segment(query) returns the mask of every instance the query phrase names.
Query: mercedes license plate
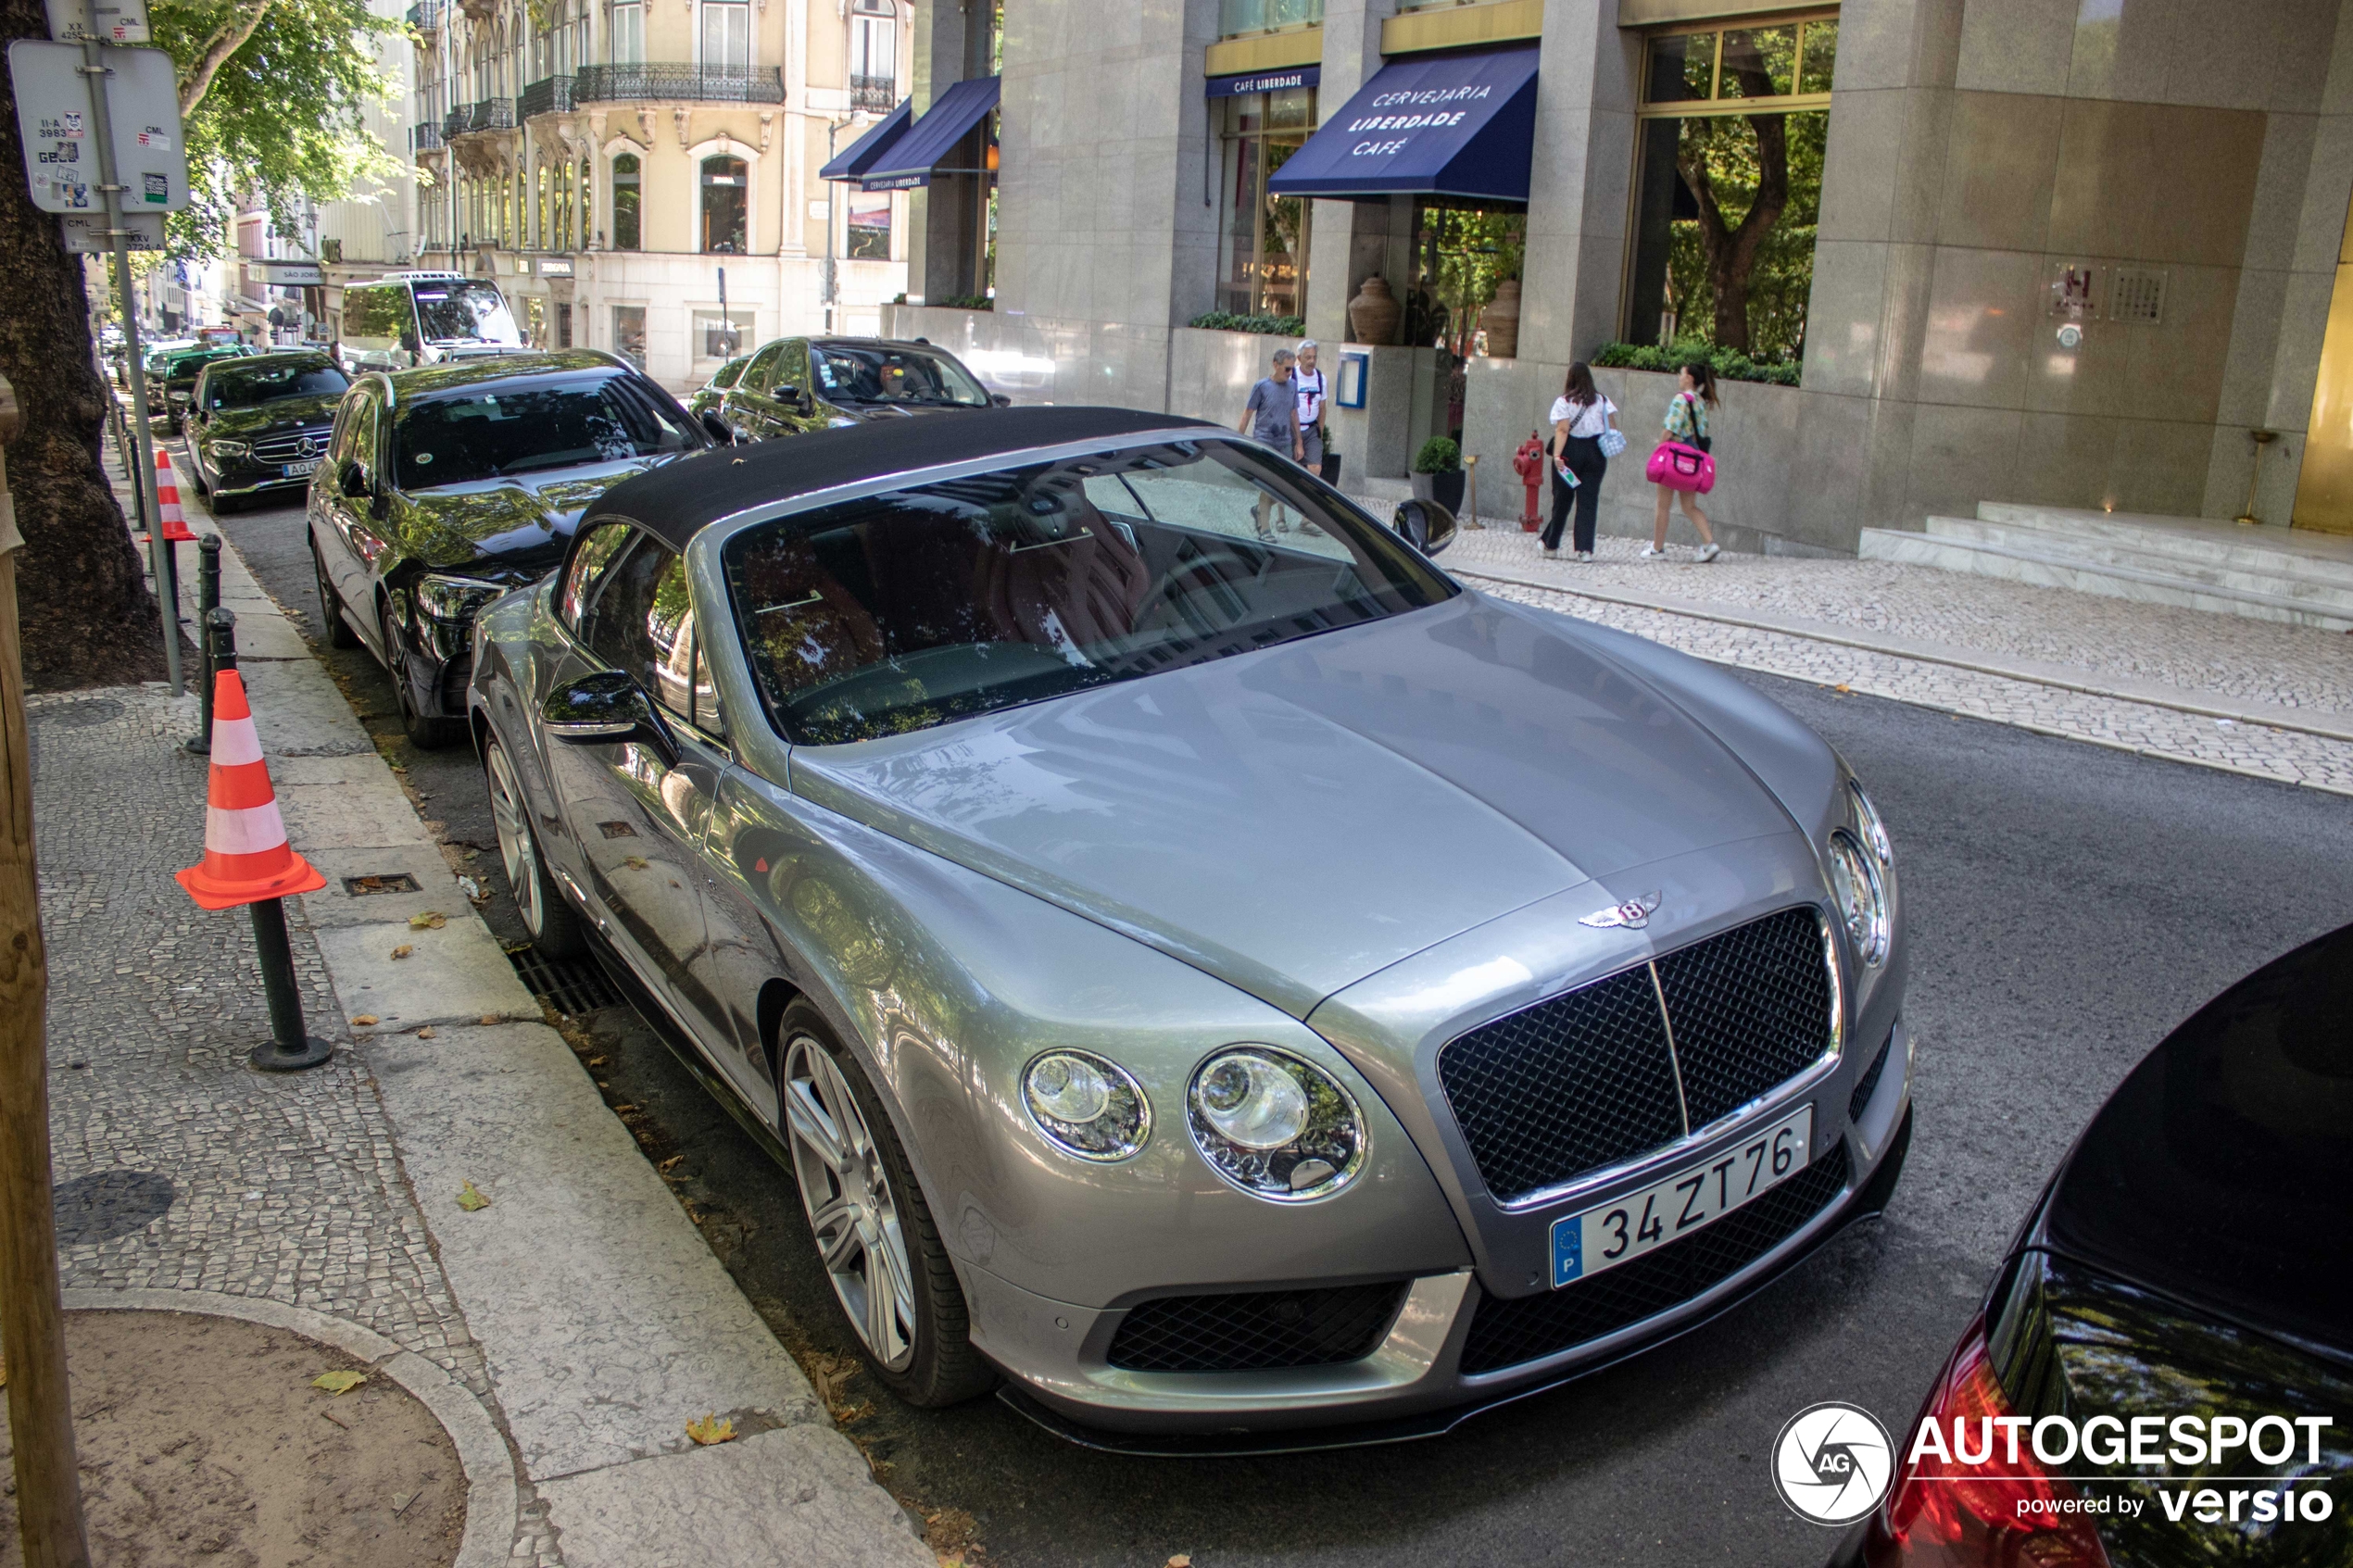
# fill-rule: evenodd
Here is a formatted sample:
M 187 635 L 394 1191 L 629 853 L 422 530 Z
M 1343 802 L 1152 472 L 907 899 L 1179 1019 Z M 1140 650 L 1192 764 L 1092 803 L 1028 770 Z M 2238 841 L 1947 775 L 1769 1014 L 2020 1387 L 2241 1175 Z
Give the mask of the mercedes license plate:
M 284 477 L 289 479 L 311 475 L 321 467 L 321 459 L 314 458 L 307 460 L 289 463 L 283 465 L 283 472 Z
M 1606 1205 L 1556 1221 L 1552 1229 L 1553 1285 L 1555 1289 L 1613 1267 L 1715 1222 L 1800 1172 L 1809 1161 L 1813 1107 L 1809 1104 L 1711 1160 L 1692 1166 Z

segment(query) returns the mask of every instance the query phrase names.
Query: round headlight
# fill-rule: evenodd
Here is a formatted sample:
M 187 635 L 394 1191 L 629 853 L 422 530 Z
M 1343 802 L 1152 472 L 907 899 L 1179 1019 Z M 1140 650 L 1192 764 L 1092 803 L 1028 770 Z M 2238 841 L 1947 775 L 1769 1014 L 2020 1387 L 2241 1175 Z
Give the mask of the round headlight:
M 1345 1186 L 1362 1167 L 1366 1140 L 1361 1117 L 1348 1092 L 1327 1073 L 1267 1046 L 1240 1046 L 1215 1052 L 1196 1072 L 1189 1093 L 1188 1123 L 1197 1148 L 1219 1176 L 1248 1194 L 1275 1201 L 1299 1201 L 1327 1197 Z
M 1852 835 L 1841 829 L 1831 835 L 1829 858 L 1833 896 L 1858 958 L 1868 966 L 1876 966 L 1886 959 L 1889 944 L 1889 921 L 1884 891 L 1876 867 Z
M 1069 1153 L 1089 1160 L 1109 1161 L 1127 1158 L 1141 1148 L 1150 1134 L 1150 1102 L 1133 1078 L 1116 1064 L 1090 1053 L 1060 1049 L 1041 1055 L 1029 1064 L 1023 1077 L 1024 1098 L 1034 1122 L 1049 1139 Z
M 1882 866 L 1893 866 L 1892 842 L 1881 819 L 1858 783 L 1850 780 L 1848 785 L 1852 800 L 1856 824 L 1866 845 Z

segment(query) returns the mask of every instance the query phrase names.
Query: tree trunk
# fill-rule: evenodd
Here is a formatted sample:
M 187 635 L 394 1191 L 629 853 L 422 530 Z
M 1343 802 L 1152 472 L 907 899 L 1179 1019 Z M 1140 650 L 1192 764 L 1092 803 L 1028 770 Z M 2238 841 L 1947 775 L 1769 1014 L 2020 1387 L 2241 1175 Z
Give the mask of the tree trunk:
M 37 691 L 163 678 L 158 608 L 99 459 L 99 442 L 109 390 L 95 370 L 81 259 L 65 252 L 57 219 L 32 206 L 15 114 L 0 115 L 0 371 L 14 383 L 22 409 L 22 427 L 6 451 L 18 525 L 26 544 L 19 558 L 18 584 L 26 686 Z M 0 0 L 0 40 L 48 37 L 45 13 L 40 0 Z
M 1759 179 L 1755 198 L 1738 226 L 1728 225 L 1717 202 L 1704 155 L 1679 157 L 1679 168 L 1698 206 L 1700 236 L 1712 295 L 1715 343 L 1745 354 L 1751 347 L 1748 313 L 1749 284 L 1757 253 L 1789 201 L 1786 119 L 1779 114 L 1745 117 L 1757 137 Z

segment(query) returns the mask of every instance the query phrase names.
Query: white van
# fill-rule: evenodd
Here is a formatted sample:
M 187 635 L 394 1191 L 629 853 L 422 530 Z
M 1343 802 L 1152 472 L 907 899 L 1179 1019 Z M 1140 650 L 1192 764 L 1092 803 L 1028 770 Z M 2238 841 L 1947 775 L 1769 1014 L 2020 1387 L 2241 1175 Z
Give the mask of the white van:
M 456 358 L 528 352 L 505 297 L 495 282 L 450 271 L 399 271 L 345 287 L 340 342 L 345 367 L 354 375 L 372 370 L 394 370 Z

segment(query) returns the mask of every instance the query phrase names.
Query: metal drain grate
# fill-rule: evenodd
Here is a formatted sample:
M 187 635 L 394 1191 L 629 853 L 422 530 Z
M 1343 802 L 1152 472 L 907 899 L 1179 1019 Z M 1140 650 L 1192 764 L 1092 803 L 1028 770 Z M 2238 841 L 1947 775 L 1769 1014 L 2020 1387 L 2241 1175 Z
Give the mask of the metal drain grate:
M 565 1014 L 574 1016 L 600 1008 L 621 1005 L 623 1000 L 593 958 L 547 960 L 527 944 L 508 950 L 509 959 L 530 991 Z

